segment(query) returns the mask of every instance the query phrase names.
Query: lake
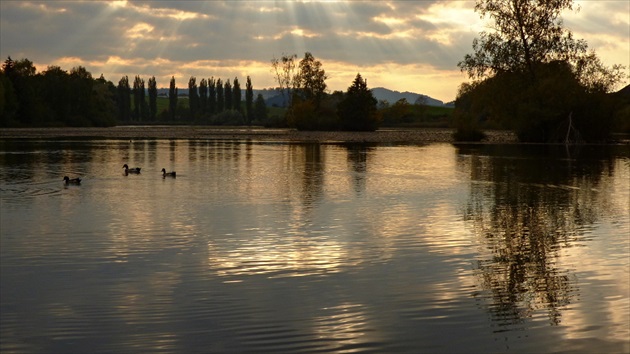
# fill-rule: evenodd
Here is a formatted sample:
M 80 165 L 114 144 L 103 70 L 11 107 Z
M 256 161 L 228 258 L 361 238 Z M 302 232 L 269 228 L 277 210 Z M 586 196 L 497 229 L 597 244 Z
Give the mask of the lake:
M 368 144 L 308 143 L 246 140 L 8 139 L 0 140 L 0 353 L 254 353 L 364 352 L 385 353 L 630 353 L 630 145 L 573 147 L 536 145 Z M 82 185 L 64 185 L 62 177 L 83 177 Z M 124 175 L 122 165 L 142 167 L 141 173 Z M 162 178 L 161 169 L 177 171 L 177 178 Z

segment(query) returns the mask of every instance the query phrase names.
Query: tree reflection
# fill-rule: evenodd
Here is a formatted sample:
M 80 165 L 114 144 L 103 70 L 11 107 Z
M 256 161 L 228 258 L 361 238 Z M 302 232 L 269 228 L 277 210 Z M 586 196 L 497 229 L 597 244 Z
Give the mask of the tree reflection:
M 290 151 L 292 158 L 290 164 L 288 165 L 289 169 L 294 171 L 300 174 L 296 176 L 300 182 L 300 198 L 305 207 L 309 208 L 320 199 L 323 192 L 324 170 L 325 165 L 321 145 L 317 143 L 306 143 L 304 144 L 295 144 L 290 146 Z
M 358 144 L 345 144 L 344 146 L 347 150 L 347 157 L 348 161 L 351 165 L 351 169 L 353 177 L 353 186 L 356 193 L 360 194 L 364 192 L 366 187 L 366 176 L 369 152 L 373 149 L 374 145 L 366 144 Z
M 463 212 L 464 217 L 487 248 L 475 266 L 482 290 L 488 293 L 493 303 L 489 308 L 493 319 L 500 327 L 516 324 L 540 311 L 546 311 L 551 324 L 556 325 L 561 322 L 561 310 L 575 299 L 578 291 L 575 277 L 570 269 L 560 267 L 561 250 L 573 246 L 585 237 L 584 230 L 602 215 L 604 202 L 598 199 L 605 198 L 598 190 L 602 177 L 612 175 L 614 163 L 609 163 L 611 154 L 603 148 L 596 151 L 566 151 L 564 147 L 534 146 L 516 146 L 458 146 L 459 166 L 470 170 L 471 178 L 470 196 Z M 595 157 L 592 153 L 605 153 L 609 161 L 599 156 Z

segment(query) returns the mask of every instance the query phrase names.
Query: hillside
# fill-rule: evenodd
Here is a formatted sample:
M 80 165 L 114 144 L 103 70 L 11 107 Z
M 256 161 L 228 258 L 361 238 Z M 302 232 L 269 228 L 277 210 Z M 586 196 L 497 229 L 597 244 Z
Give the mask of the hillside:
M 406 92 L 401 92 L 381 87 L 378 87 L 371 90 L 373 94 L 377 100 L 385 100 L 392 104 L 403 98 L 407 100 L 409 104 L 423 103 L 430 106 L 444 106 L 444 103 L 441 101 L 430 97 L 426 95 L 405 91 Z M 420 101 L 424 100 L 424 102 Z

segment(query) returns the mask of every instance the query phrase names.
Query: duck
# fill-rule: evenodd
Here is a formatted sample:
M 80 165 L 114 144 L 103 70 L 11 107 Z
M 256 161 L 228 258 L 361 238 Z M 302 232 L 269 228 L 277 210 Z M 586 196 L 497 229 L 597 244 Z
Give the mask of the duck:
M 129 168 L 127 164 L 124 164 L 123 167 L 125 170 L 125 174 L 131 173 L 135 173 L 136 174 L 140 173 L 141 169 L 140 167 Z
M 164 168 L 160 171 L 163 173 L 163 177 L 176 177 L 176 173 L 175 171 L 167 172 Z
M 81 183 L 81 178 L 74 178 L 70 179 L 68 176 L 64 176 L 64 178 L 63 179 L 65 184 L 67 185 L 71 184 L 78 185 Z

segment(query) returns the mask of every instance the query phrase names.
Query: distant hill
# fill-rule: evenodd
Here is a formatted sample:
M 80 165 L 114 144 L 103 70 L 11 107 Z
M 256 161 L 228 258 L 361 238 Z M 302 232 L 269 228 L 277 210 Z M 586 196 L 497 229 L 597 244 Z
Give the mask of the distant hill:
M 430 106 L 444 106 L 444 103 L 441 101 L 430 97 L 426 95 L 405 91 L 406 92 L 401 92 L 381 87 L 376 88 L 370 89 L 377 100 L 385 100 L 392 104 L 403 98 L 405 98 L 409 104 L 418 104 L 423 103 Z

